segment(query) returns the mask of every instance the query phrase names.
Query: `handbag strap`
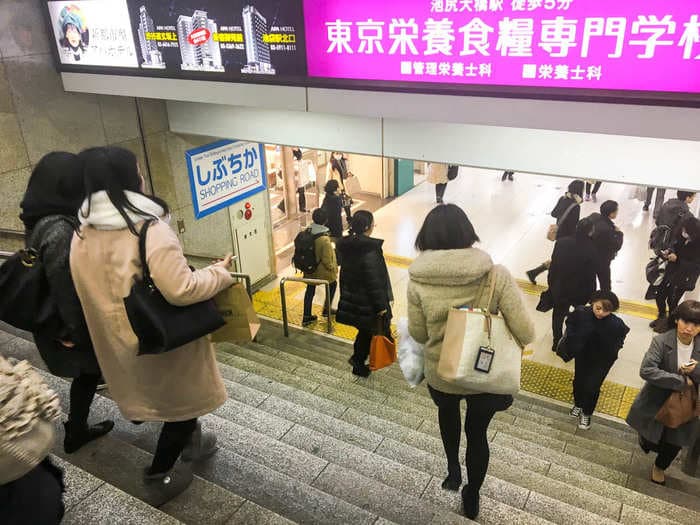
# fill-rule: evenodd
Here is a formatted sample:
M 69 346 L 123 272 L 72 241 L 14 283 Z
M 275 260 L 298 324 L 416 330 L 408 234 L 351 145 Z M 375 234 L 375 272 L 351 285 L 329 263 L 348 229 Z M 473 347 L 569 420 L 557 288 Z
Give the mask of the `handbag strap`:
M 579 205 L 579 203 L 575 202 L 569 206 L 561 217 L 557 219 L 556 224 L 558 225 L 564 221 L 568 215 L 575 207 Z
M 489 287 L 488 298 L 484 310 L 484 315 L 487 326 L 488 337 L 490 346 L 492 332 L 491 305 L 495 292 L 495 286 L 496 282 L 494 269 L 492 267 L 487 276 L 482 281 L 480 288 L 479 297 L 482 299 L 484 290 L 486 287 L 486 283 L 489 283 Z M 481 300 L 479 304 L 483 304 Z
M 139 233 L 139 255 L 142 268 L 143 280 L 146 285 L 150 287 L 154 287 L 154 285 L 146 259 L 146 240 L 148 228 L 157 219 L 146 219 Z

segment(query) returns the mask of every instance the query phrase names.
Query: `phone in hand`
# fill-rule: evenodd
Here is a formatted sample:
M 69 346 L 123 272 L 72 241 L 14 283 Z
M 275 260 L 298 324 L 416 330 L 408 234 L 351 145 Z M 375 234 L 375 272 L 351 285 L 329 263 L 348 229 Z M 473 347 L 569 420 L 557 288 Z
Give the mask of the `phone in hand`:
M 697 364 L 697 361 L 693 359 L 692 359 L 686 363 L 682 364 L 683 369 L 684 368 L 691 367 Z

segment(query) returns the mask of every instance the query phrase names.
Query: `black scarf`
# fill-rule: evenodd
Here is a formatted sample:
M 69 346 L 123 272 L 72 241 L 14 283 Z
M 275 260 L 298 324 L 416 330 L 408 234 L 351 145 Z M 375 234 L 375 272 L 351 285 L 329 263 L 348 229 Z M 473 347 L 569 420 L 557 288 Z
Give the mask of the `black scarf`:
M 35 167 L 29 180 L 28 186 L 20 206 L 22 210 L 20 217 L 25 226 L 26 231 L 30 232 L 39 220 L 50 215 L 65 215 L 71 217 L 77 217 L 77 212 L 85 197 L 82 169 L 82 165 L 77 155 L 66 152 L 53 152 L 44 156 Z

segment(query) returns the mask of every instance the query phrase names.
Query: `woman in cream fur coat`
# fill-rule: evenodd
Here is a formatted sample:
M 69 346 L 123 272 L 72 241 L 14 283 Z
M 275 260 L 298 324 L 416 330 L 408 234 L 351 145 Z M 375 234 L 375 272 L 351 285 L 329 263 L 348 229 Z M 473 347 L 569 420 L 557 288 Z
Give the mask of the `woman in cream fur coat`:
M 449 490 L 458 490 L 463 480 L 458 456 L 461 431 L 460 403 L 463 398 L 467 401 L 465 430 L 467 438 L 466 464 L 469 482 L 462 491 L 464 512 L 472 520 L 479 512 L 479 492 L 488 468 L 489 452 L 487 429 L 495 413 L 506 409 L 512 404 L 513 396 L 472 392 L 441 380 L 437 372 L 447 319 L 450 308 L 466 304 L 487 309 L 486 301 L 489 279 L 495 279 L 494 297 L 491 305 L 492 311 L 500 311 L 515 339 L 523 346 L 534 340 L 533 322 L 526 312 L 521 293 L 506 267 L 495 265 L 488 254 L 472 245 L 480 240 L 465 213 L 456 204 L 437 205 L 427 216 L 416 240 L 416 247 L 420 254 L 409 268 L 408 301 L 409 333 L 416 341 L 425 345 L 424 371 L 430 394 L 437 407 L 441 435 L 448 463 L 448 475 L 441 486 Z

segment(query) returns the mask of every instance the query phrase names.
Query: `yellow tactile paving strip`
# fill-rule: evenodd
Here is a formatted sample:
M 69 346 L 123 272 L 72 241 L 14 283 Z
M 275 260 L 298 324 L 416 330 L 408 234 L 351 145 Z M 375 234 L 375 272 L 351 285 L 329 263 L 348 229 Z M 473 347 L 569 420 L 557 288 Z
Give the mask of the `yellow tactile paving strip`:
M 655 319 L 657 311 L 654 305 L 642 302 L 625 299 L 620 299 L 620 313 L 648 319 Z M 535 285 L 526 280 L 516 279 L 518 284 L 524 293 L 531 295 L 538 295 L 547 288 L 545 286 Z M 408 268 L 412 262 L 410 258 L 388 254 L 385 254 L 385 259 L 389 265 L 401 268 Z
M 523 362 L 521 388 L 526 391 L 571 404 L 573 400 L 572 386 L 573 375 L 571 371 L 525 359 Z M 639 389 L 607 381 L 603 385 L 597 408 L 598 412 L 621 418 L 625 418 Z M 279 288 L 269 291 L 258 291 L 253 298 L 254 307 L 258 314 L 277 320 L 282 320 L 281 300 Z M 302 318 L 304 283 L 288 282 L 285 286 L 287 299 L 289 323 L 300 327 Z M 334 323 L 332 335 L 348 340 L 353 341 L 358 330 L 350 326 Z M 321 309 L 320 305 L 313 305 L 313 313 L 318 316 L 318 320 L 307 328 L 320 333 L 326 333 L 325 318 L 320 316 Z M 387 256 L 387 262 L 395 265 L 395 259 L 391 260 Z

